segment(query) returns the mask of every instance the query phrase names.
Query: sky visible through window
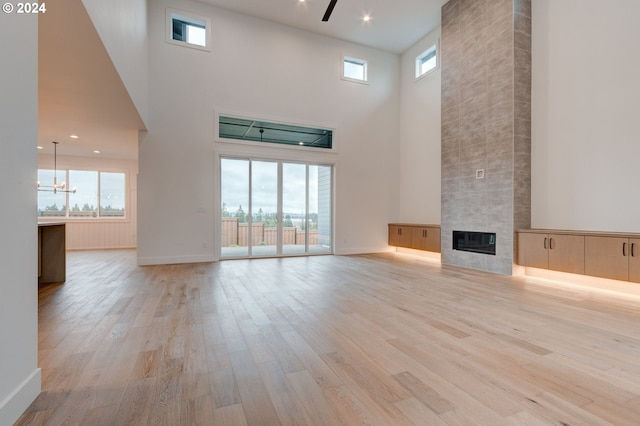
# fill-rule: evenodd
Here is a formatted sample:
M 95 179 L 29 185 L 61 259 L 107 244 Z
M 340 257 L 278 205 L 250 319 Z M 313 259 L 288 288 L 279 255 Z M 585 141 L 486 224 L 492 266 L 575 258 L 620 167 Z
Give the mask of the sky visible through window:
M 206 32 L 205 28 L 197 26 L 191 25 L 187 25 L 187 42 L 193 44 L 201 46 L 206 46 Z
M 125 211 L 125 174 L 91 171 L 69 170 L 67 189 L 77 187 L 76 194 L 61 192 L 56 193 L 45 191 L 38 191 L 38 211 L 64 210 L 67 205 L 67 195 L 69 199 L 69 210 L 97 211 L 99 198 L 101 209 L 120 210 Z M 53 186 L 54 170 L 38 169 L 38 179 L 42 186 Z M 57 170 L 57 179 L 59 186 L 67 180 L 67 170 Z M 98 197 L 98 175 L 100 179 L 100 197 Z
M 366 62 L 348 58 L 344 58 L 344 77 L 364 81 L 366 81 Z
M 240 205 L 246 214 L 248 214 L 249 174 L 249 164 L 248 160 L 222 159 L 221 165 L 222 169 L 222 201 L 230 214 L 234 216 Z M 278 163 L 270 162 L 252 161 L 252 179 L 254 184 L 252 194 L 253 198 L 252 202 L 254 216 L 258 213 L 257 209 L 262 208 L 264 214 L 277 213 L 277 174 L 275 170 Z M 291 165 L 298 166 L 294 163 L 284 163 L 283 184 L 283 215 L 304 215 L 305 197 L 305 180 L 306 176 L 304 164 L 299 165 L 300 167 L 286 167 Z M 309 165 L 309 188 L 310 194 L 318 194 L 318 166 Z M 309 213 L 318 213 L 318 199 L 310 196 L 309 203 Z
M 416 58 L 416 78 L 418 78 L 432 70 L 437 67 L 437 45 L 435 44 L 428 49 Z

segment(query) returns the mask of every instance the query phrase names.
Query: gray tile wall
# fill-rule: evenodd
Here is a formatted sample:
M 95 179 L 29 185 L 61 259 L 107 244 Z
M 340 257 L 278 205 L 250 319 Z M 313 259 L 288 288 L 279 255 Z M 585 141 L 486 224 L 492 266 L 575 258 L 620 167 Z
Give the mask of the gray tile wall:
M 531 62 L 531 0 L 451 0 L 442 7 L 441 65 L 442 69 L 442 263 L 504 274 L 511 275 L 514 259 L 514 229 L 530 226 L 530 204 Z M 452 230 L 495 232 L 497 253 L 493 256 L 452 250 Z M 476 179 L 476 170 L 484 170 L 485 179 Z

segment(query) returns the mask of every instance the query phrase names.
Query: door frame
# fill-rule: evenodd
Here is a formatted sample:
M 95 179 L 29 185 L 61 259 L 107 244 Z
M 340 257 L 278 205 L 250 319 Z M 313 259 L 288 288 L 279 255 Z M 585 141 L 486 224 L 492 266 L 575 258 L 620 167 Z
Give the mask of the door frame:
M 335 255 L 335 220 L 336 190 L 335 186 L 336 164 L 328 161 L 314 161 L 307 159 L 289 159 L 280 157 L 262 156 L 241 153 L 217 153 L 215 167 L 218 183 L 215 188 L 214 236 L 215 234 L 214 249 L 217 260 L 249 259 L 277 257 L 294 257 L 324 255 Z M 304 253 L 282 253 L 282 228 L 283 218 L 282 208 L 283 196 L 283 167 L 285 163 L 305 165 L 305 218 L 307 225 L 309 220 L 309 166 L 321 166 L 330 168 L 330 193 L 329 197 L 330 207 L 330 246 L 328 252 L 313 253 L 309 251 L 309 227 L 305 225 L 305 248 Z M 222 169 L 221 164 L 223 159 L 240 160 L 249 161 L 249 178 L 248 231 L 248 245 L 247 255 L 222 257 L 221 213 L 222 205 Z M 253 240 L 252 227 L 252 171 L 251 163 L 256 161 L 277 163 L 277 235 L 276 254 L 256 255 L 252 253 Z

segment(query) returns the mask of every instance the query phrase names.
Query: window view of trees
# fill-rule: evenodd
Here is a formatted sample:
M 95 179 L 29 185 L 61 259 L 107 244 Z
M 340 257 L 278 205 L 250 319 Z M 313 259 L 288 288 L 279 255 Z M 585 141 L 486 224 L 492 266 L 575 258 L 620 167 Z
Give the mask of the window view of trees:
M 296 227 L 302 230 L 306 229 L 305 214 L 288 213 L 284 213 L 283 222 L 283 227 Z M 262 223 L 266 227 L 277 227 L 277 213 L 266 213 L 260 208 L 257 213 L 253 215 L 252 220 L 253 223 Z M 221 216 L 224 218 L 236 218 L 238 223 L 248 223 L 249 215 L 245 213 L 245 212 L 241 204 L 235 211 L 231 212 L 229 210 L 226 203 L 223 203 L 221 211 Z M 309 213 L 309 230 L 318 230 L 318 213 Z
M 330 253 L 332 249 L 331 238 L 331 218 L 332 166 L 278 161 L 222 158 L 220 163 L 221 167 L 221 221 L 220 236 L 222 257 L 264 256 L 273 255 L 299 255 L 309 253 Z
M 65 217 L 78 218 L 107 217 L 125 217 L 125 198 L 126 190 L 124 173 L 117 173 L 93 171 L 63 170 L 58 170 L 57 175 L 59 184 L 64 181 L 69 183 L 67 187 L 77 187 L 76 193 L 57 192 L 59 193 L 38 191 L 38 217 Z M 53 182 L 53 170 L 38 170 L 38 180 L 45 183 Z

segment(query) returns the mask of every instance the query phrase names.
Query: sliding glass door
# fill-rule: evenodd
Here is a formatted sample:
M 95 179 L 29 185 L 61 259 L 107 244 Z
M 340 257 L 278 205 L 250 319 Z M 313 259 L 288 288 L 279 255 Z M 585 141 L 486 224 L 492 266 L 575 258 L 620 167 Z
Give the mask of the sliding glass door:
M 279 231 L 278 220 L 278 172 L 279 166 L 278 162 L 250 161 L 251 185 L 249 218 L 251 233 L 251 254 L 255 256 L 272 256 L 278 254 L 278 237 Z
M 306 163 L 229 158 L 221 158 L 221 258 L 273 256 L 284 256 L 332 253 L 332 166 Z
M 284 163 L 282 165 L 283 190 L 282 195 L 283 212 L 282 231 L 283 240 L 282 245 L 282 253 L 286 255 L 301 254 L 306 253 L 305 234 L 305 230 L 307 214 L 307 168 L 306 164 Z

